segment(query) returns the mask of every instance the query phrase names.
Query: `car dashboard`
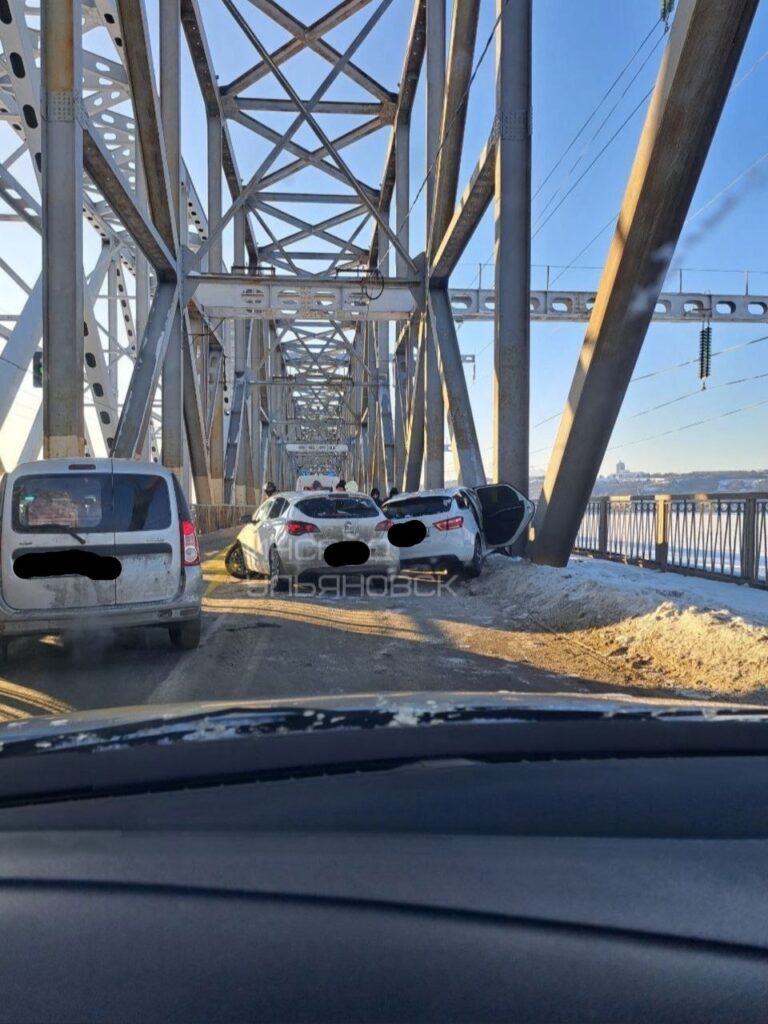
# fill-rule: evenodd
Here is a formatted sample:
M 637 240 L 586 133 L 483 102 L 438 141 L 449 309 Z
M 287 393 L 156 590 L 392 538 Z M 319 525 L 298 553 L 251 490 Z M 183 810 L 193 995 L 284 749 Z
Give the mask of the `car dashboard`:
M 0 944 L 0 1021 L 10 1021 L 409 1021 L 764 1021 L 768 997 L 768 757 L 756 756 L 591 758 L 488 763 L 452 758 L 349 771 L 344 770 L 16 804 L 0 809 Z

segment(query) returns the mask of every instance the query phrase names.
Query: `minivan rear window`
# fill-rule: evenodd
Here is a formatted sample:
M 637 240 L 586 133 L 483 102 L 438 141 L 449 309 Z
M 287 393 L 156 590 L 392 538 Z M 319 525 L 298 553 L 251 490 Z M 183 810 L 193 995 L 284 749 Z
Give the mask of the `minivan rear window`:
M 86 532 L 131 532 L 167 529 L 171 524 L 171 510 L 168 487 L 164 478 L 150 474 L 115 474 L 104 473 L 78 474 L 44 474 L 20 477 L 14 482 L 12 517 L 13 529 L 18 532 L 57 533 L 63 528 Z
M 322 497 L 314 497 L 300 500 L 295 507 L 305 515 L 311 518 L 327 519 L 340 518 L 373 518 L 379 516 L 379 509 L 372 500 L 365 497 L 344 497 L 340 498 Z
M 389 519 L 395 519 L 433 515 L 449 511 L 453 500 L 451 496 L 421 496 L 385 503 L 382 510 Z

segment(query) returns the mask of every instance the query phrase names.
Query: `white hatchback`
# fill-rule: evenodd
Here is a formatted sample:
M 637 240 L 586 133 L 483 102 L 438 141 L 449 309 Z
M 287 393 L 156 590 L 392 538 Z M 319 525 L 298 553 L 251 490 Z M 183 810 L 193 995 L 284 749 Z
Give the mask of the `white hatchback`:
M 228 551 L 225 561 L 228 571 L 237 578 L 245 578 L 250 575 L 268 575 L 275 591 L 286 590 L 292 581 L 311 577 L 361 575 L 378 577 L 386 582 L 396 578 L 400 565 L 399 549 L 388 542 L 387 532 L 391 525 L 373 500 L 362 494 L 315 492 L 278 493 L 265 502 L 251 518 L 247 517 L 236 541 Z
M 534 514 L 534 504 L 520 492 L 505 483 L 474 487 L 458 487 L 401 494 L 386 501 L 383 506 L 384 515 L 396 524 L 410 522 L 421 525 L 403 538 L 409 543 L 401 547 L 401 566 L 459 569 L 469 576 L 479 576 L 487 553 L 513 545 L 526 529 Z

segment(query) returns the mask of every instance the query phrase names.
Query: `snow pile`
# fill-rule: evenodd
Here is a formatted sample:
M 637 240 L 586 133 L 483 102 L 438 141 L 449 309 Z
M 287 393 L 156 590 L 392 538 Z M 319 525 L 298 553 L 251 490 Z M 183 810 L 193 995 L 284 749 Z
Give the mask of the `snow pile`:
M 495 556 L 487 561 L 484 575 L 474 587 L 507 614 L 511 622 L 520 618 L 522 629 L 554 631 L 588 646 L 597 654 L 654 678 L 655 685 L 672 686 L 679 693 L 689 689 L 692 695 L 756 696 L 760 690 L 768 697 L 768 591 L 582 557 L 573 558 L 565 570 Z

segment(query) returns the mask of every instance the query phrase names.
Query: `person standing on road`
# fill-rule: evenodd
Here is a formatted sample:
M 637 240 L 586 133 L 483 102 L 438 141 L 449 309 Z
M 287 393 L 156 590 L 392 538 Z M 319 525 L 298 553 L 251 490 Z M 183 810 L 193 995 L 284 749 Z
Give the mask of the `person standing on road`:
M 346 482 L 344 478 L 340 478 L 337 483 L 335 489 L 336 492 L 346 492 Z
M 389 491 L 388 498 L 387 500 L 391 499 L 399 494 L 399 491 L 397 487 L 391 487 Z
M 370 497 L 376 502 L 377 506 L 381 507 L 381 497 L 380 492 L 378 488 L 374 487 L 370 493 Z
M 265 497 L 272 497 L 276 493 L 277 489 L 273 481 L 268 481 L 264 489 Z

